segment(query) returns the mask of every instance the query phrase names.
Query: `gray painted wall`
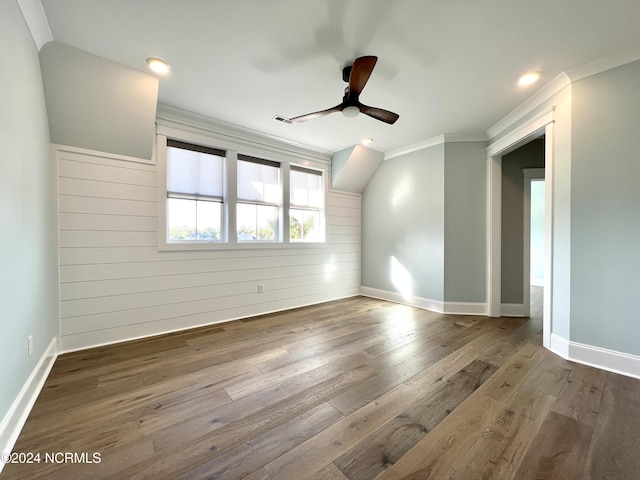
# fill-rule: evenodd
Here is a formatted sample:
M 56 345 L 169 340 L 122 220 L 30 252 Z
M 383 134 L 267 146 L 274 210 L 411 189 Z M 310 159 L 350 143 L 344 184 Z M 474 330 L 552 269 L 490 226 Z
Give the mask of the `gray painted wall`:
M 640 324 L 637 313 L 637 307 L 640 288 L 640 158 L 640 60 L 575 82 L 573 88 L 573 132 L 571 239 L 571 341 L 587 344 L 640 356 Z
M 339 191 L 361 194 L 371 178 L 384 160 L 384 153 L 359 145 L 354 145 L 333 154 L 331 162 L 331 183 L 332 189 Z
M 440 301 L 444 300 L 444 145 L 440 144 L 423 150 L 385 161 L 373 177 L 363 193 L 362 202 L 362 286 Z M 393 280 L 394 274 L 407 279 L 405 289 Z M 395 272 L 391 270 L 393 259 L 396 263 Z
M 43 79 L 52 143 L 73 146 L 145 159 L 152 159 L 158 87 L 158 79 L 153 76 L 55 41 L 44 45 L 40 53 Z
M 1 1 L 0 6 L 0 73 L 0 144 L 2 144 L 0 184 L 0 229 L 0 289 L 2 314 L 0 318 L 0 389 L 0 420 L 4 417 L 47 347 L 58 331 L 57 239 L 55 215 L 54 177 L 50 155 L 50 144 L 38 53 L 16 1 Z M 34 336 L 34 352 L 29 358 L 27 341 L 29 334 Z
M 445 188 L 444 210 L 445 228 L 444 257 L 444 300 L 450 302 L 486 302 L 486 169 L 487 165 L 486 142 L 445 142 L 444 168 Z
M 385 161 L 365 189 L 362 200 L 362 286 L 438 301 L 459 302 L 486 302 L 486 142 L 448 142 Z M 402 280 L 394 281 L 399 269 L 409 280 L 409 288 L 404 289 Z
M 502 264 L 501 268 L 502 282 L 501 293 L 502 303 L 517 304 L 522 304 L 523 300 L 524 203 L 524 182 L 523 169 L 530 168 L 545 168 L 544 140 L 537 139 L 513 151 L 502 158 L 502 256 Z

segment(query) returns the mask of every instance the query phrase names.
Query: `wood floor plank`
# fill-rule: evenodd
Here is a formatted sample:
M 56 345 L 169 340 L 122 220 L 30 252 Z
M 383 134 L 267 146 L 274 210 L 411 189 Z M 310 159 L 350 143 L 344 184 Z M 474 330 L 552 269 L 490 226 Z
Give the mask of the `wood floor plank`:
M 405 382 L 408 386 L 421 391 L 427 391 L 434 383 L 446 380 L 475 359 L 480 357 L 485 350 L 496 341 L 508 334 L 516 324 L 500 322 L 497 325 L 490 327 L 490 329 L 478 335 L 472 340 L 465 345 L 454 351 L 431 366 L 420 371 Z
M 552 480 L 556 479 L 569 480 L 585 480 L 585 460 L 593 431 L 591 426 L 552 411 L 551 410 L 542 425 L 532 445 L 528 450 L 521 464 L 513 478 L 520 480 Z
M 264 480 L 313 478 L 317 480 L 491 478 L 507 479 L 638 479 L 640 434 L 640 381 L 568 362 L 542 348 L 542 289 L 532 290 L 532 319 L 450 316 L 370 298 L 355 297 L 59 356 L 15 445 L 14 452 L 97 452 L 102 463 L 5 465 L 2 480 L 90 478 L 94 480 L 203 478 Z
M 304 362 L 299 362 L 285 366 L 279 369 L 268 372 L 254 378 L 249 378 L 233 384 L 229 386 L 225 389 L 231 398 L 235 400 L 239 399 L 257 392 L 270 385 L 276 385 L 299 375 L 335 362 L 346 361 L 350 363 L 363 364 L 372 358 L 363 351 L 347 352 L 341 351 L 333 352 L 329 355 L 319 355 Z
M 451 347 L 444 341 L 436 341 L 432 338 L 420 337 L 402 348 L 391 351 L 386 355 L 382 355 L 367 364 L 375 367 L 378 373 L 331 400 L 331 404 L 344 414 L 348 415 L 416 374 L 432 365 L 439 360 L 451 353 Z M 369 348 L 365 351 L 370 352 Z
M 549 351 L 544 351 L 543 359 L 540 363 L 538 368 L 534 369 L 528 376 L 522 384 L 522 388 L 527 389 L 534 389 L 547 394 L 557 397 L 560 393 L 565 384 L 570 373 L 573 365 L 569 362 L 561 358 Z
M 269 476 L 263 468 L 262 468 L 258 470 L 257 470 L 251 474 L 244 477 L 243 476 L 243 480 L 270 480 Z
M 475 391 L 498 368 L 481 361 L 474 361 L 447 380 L 436 384 L 413 405 L 343 455 L 334 462 L 350 480 L 369 480 L 375 478 L 391 465 L 395 463 L 408 451 L 434 428 L 461 403 Z
M 474 480 L 478 478 L 494 478 L 506 480 L 519 480 L 516 473 L 554 402 L 555 398 L 541 392 L 530 390 L 519 390 L 502 402 L 502 409 L 474 444 L 458 463 L 446 478 L 460 480 Z
M 312 475 L 326 465 L 326 458 L 337 458 L 394 417 L 415 400 L 417 394 L 405 385 L 400 385 L 378 399 L 338 422 L 266 465 L 265 469 L 272 480 L 302 478 Z
M 593 436 L 586 460 L 587 470 L 584 478 L 593 480 L 602 479 L 630 480 L 639 478 L 640 471 L 640 381 L 612 373 L 607 373 L 602 397 L 595 423 Z
M 384 472 L 379 478 L 386 480 L 442 480 L 457 464 L 464 455 L 475 443 L 482 433 L 496 416 L 500 409 L 500 402 L 488 396 L 484 396 L 480 398 L 469 398 L 456 409 L 456 414 L 447 417 L 398 461 Z
M 531 346 L 535 351 L 531 354 L 527 345 L 524 349 L 519 351 L 500 367 L 494 376 L 482 386 L 483 393 L 501 402 L 516 391 L 527 377 L 539 364 L 544 356 L 544 350 L 540 347 Z
M 158 452 L 172 451 L 178 445 L 191 445 L 200 438 L 211 436 L 216 429 L 229 426 L 226 431 L 238 438 L 242 438 L 241 432 L 246 428 L 254 432 L 260 432 L 260 425 L 271 424 L 279 419 L 283 422 L 305 408 L 311 408 L 325 401 L 371 374 L 366 368 L 360 368 L 361 358 L 354 356 L 345 358 L 333 365 L 321 367 L 304 375 L 295 376 L 287 382 L 242 398 L 212 411 L 208 411 L 201 415 L 185 422 L 177 423 L 173 426 L 154 435 L 154 446 Z
M 253 472 L 331 425 L 341 418 L 341 414 L 327 403 L 323 403 L 260 435 L 244 443 L 185 473 L 178 478 L 182 480 L 192 479 L 223 478 L 241 478 Z
M 554 406 L 554 411 L 588 424 L 593 425 L 597 416 L 607 372 L 583 365 L 577 364 L 573 367 L 561 391 L 558 396 L 558 400 Z
M 309 480 L 349 480 L 335 464 L 331 463 L 316 472 L 306 478 Z

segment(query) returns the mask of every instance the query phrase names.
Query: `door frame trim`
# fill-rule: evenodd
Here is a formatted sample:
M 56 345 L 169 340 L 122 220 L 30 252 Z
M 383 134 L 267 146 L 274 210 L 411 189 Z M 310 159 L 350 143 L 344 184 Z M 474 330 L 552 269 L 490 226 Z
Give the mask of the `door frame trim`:
M 543 346 L 550 348 L 552 318 L 553 250 L 553 190 L 555 105 L 546 109 L 511 132 L 489 144 L 487 148 L 487 302 L 487 314 L 492 317 L 502 316 L 501 295 L 501 272 L 502 170 L 502 157 L 532 140 L 543 135 L 545 136 L 545 264 L 543 323 Z

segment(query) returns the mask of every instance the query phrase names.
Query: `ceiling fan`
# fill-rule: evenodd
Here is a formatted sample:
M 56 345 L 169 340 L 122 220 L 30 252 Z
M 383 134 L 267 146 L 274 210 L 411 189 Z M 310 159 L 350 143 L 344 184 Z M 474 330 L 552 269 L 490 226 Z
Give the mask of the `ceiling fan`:
M 388 124 L 394 124 L 400 116 L 398 114 L 382 109 L 368 106 L 363 104 L 359 101 L 359 97 L 371 74 L 377 61 L 377 56 L 363 56 L 355 59 L 353 65 L 343 68 L 343 81 L 348 82 L 342 102 L 342 103 L 331 108 L 295 117 L 288 120 L 295 123 L 302 122 L 337 112 L 342 112 L 345 117 L 354 117 L 361 113 Z

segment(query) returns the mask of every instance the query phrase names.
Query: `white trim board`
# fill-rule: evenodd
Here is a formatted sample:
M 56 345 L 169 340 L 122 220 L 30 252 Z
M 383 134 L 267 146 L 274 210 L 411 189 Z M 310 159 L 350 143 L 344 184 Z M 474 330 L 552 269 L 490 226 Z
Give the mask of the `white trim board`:
M 386 152 L 383 160 L 387 160 L 428 148 L 437 145 L 448 143 L 473 142 L 487 142 L 488 140 L 487 135 L 485 133 L 474 135 L 450 134 L 442 134 L 402 147 Z
M 11 452 L 20 433 L 37 398 L 48 376 L 59 353 L 56 338 L 53 338 L 19 393 L 0 424 L 0 454 Z M 0 461 L 0 473 L 5 464 Z
M 255 131 L 241 126 L 231 124 L 162 104 L 158 104 L 156 115 L 157 133 L 166 133 L 166 129 L 176 129 L 183 133 L 191 133 L 203 135 L 209 139 L 213 136 L 231 143 L 234 149 L 244 150 L 249 149 L 246 153 L 251 154 L 255 151 L 262 155 L 266 152 L 276 152 L 279 156 L 288 155 L 295 158 L 300 157 L 311 159 L 329 165 L 333 153 L 329 151 Z
M 529 313 L 525 307 L 525 304 L 501 303 L 501 315 L 507 317 L 528 317 Z
M 486 304 L 478 302 L 451 302 L 429 299 L 423 297 L 403 295 L 397 292 L 388 291 L 365 286 L 361 286 L 360 289 L 363 296 L 389 301 L 444 314 L 475 315 L 487 315 Z
M 554 200 L 553 196 L 554 146 L 554 114 L 556 107 L 552 106 L 544 110 L 509 134 L 487 146 L 487 311 L 489 316 L 498 317 L 502 315 L 501 300 L 501 240 L 502 228 L 501 224 L 502 214 L 502 156 L 544 133 L 545 136 L 545 277 L 543 311 L 543 345 L 549 349 L 552 319 L 553 287 L 553 230 Z
M 550 350 L 567 360 L 586 365 L 614 373 L 640 379 L 640 356 L 633 355 L 567 340 L 555 334 L 551 334 L 551 341 Z
M 47 43 L 53 41 L 53 38 L 48 21 L 40 0 L 17 0 L 18 4 L 38 51 Z

